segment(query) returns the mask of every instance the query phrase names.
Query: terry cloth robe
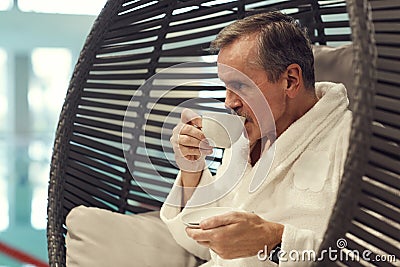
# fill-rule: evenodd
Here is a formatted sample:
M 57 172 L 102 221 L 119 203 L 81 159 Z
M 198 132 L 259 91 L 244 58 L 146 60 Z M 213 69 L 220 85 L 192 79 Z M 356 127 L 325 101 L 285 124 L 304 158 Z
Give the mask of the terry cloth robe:
M 255 256 L 230 260 L 224 260 L 211 250 L 200 245 L 185 234 L 185 226 L 181 220 L 182 215 L 197 207 L 187 207 L 203 205 L 200 207 L 221 206 L 234 207 L 249 212 L 254 212 L 265 220 L 278 222 L 284 225 L 281 248 L 287 254 L 280 259 L 280 266 L 308 266 L 312 262 L 297 261 L 295 252 L 300 254 L 305 250 L 313 250 L 317 253 L 329 220 L 337 195 L 339 185 L 343 172 L 348 147 L 352 116 L 351 112 L 347 109 L 348 101 L 345 87 L 341 84 L 326 82 L 316 83 L 316 93 L 319 100 L 311 109 L 279 136 L 271 147 L 265 152 L 253 167 L 248 162 L 247 139 L 243 137 L 225 151 L 222 163 L 214 177 L 208 170 L 204 170 L 199 185 L 184 209 L 168 204 L 174 202 L 174 198 L 180 197 L 180 174 L 161 210 L 160 217 L 165 222 L 176 241 L 187 250 L 193 254 L 209 261 L 203 266 L 233 266 L 237 267 L 258 266 L 277 266 L 269 260 L 261 261 Z M 234 182 L 226 187 L 215 182 L 225 177 L 235 180 L 239 176 L 238 182 Z M 215 192 L 228 191 L 233 183 L 233 188 L 225 195 L 213 193 L 210 187 L 206 191 L 202 191 L 201 187 L 215 186 Z M 261 183 L 259 187 L 255 189 L 254 181 Z M 218 200 L 212 201 L 206 197 L 210 195 Z

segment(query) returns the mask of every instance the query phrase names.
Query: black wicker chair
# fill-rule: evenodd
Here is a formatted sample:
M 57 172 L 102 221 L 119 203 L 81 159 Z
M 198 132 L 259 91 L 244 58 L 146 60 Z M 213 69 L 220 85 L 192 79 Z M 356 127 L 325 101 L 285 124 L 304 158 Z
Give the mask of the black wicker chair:
M 274 1 L 237 1 L 177 0 L 149 1 L 109 0 L 96 21 L 78 60 L 59 121 L 52 160 L 49 188 L 48 217 L 48 253 L 51 266 L 65 266 L 65 217 L 71 209 L 79 205 L 93 206 L 124 213 L 137 213 L 159 209 L 178 171 L 170 161 L 173 149 L 168 145 L 169 133 L 179 116 L 176 106 L 218 110 L 214 100 L 224 101 L 220 94 L 225 88 L 208 82 L 215 78 L 215 73 L 208 71 L 209 65 L 204 63 L 195 65 L 198 83 L 179 86 L 165 96 L 166 84 L 147 86 L 140 85 L 161 70 L 186 61 L 204 62 L 209 55 L 208 47 L 211 40 L 227 23 L 252 13 L 270 10 L 282 10 L 298 19 L 308 28 L 312 42 L 317 45 L 335 45 L 352 41 L 354 50 L 354 120 L 345 172 L 338 197 L 321 249 L 336 247 L 338 238 L 346 237 L 348 250 L 370 249 L 374 254 L 390 254 L 400 258 L 400 200 L 400 147 L 400 2 L 396 0 L 368 1 L 357 0 L 347 1 L 310 0 Z M 334 265 L 365 266 L 367 262 L 347 261 L 339 258 L 336 262 L 317 262 L 319 266 Z M 182 73 L 166 72 L 160 80 L 183 79 Z M 207 91 L 208 97 L 194 104 L 187 100 Z M 336 29 L 350 29 L 348 34 L 338 34 Z M 394 266 L 388 262 L 373 262 L 379 266 Z M 209 159 L 216 162 L 211 169 L 217 168 L 220 157 Z M 125 159 L 127 155 L 133 168 L 128 167 Z M 129 128 L 129 135 L 123 130 Z

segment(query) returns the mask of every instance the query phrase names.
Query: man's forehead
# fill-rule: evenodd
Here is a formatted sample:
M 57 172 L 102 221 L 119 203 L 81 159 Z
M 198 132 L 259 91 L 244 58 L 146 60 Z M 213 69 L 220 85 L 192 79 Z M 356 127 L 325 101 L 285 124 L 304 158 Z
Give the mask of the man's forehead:
M 258 45 L 256 45 L 256 35 L 250 34 L 237 39 L 232 43 L 222 48 L 219 52 L 217 60 L 218 66 L 218 75 L 222 81 L 230 81 L 234 80 L 237 81 L 246 82 L 251 81 L 251 76 L 253 71 L 264 69 L 259 65 L 258 54 Z
M 225 58 L 222 60 L 229 59 L 233 59 L 242 58 L 246 60 L 250 63 L 255 61 L 258 56 L 259 45 L 256 37 L 257 35 L 250 34 L 248 35 L 242 36 L 232 41 L 231 43 L 227 44 L 220 48 L 218 55 L 218 61 L 221 57 Z
M 258 62 L 256 57 L 251 56 L 248 56 L 241 59 L 243 60 L 237 61 L 217 60 L 218 70 L 218 75 L 221 76 L 227 77 L 236 76 L 240 76 L 247 77 L 245 73 L 250 73 L 256 70 L 261 70 L 263 69 Z
M 225 81 L 240 80 L 245 81 L 250 79 L 245 74 L 238 70 L 234 68 L 227 65 L 222 64 L 218 64 L 218 75 L 221 80 Z
M 231 66 L 220 63 L 218 63 L 218 77 L 223 81 L 240 81 L 244 83 L 247 83 L 252 81 L 250 77 L 240 70 L 237 69 Z M 247 70 L 251 72 L 252 69 L 260 69 L 259 65 L 256 65 L 256 63 L 252 63 L 252 66 L 246 66 L 244 71 L 248 71 Z

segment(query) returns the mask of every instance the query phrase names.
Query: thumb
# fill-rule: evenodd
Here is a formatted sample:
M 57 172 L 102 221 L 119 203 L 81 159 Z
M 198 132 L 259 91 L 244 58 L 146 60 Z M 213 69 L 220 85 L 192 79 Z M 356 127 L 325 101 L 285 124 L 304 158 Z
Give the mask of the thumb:
M 187 108 L 186 108 L 182 111 L 181 116 L 181 121 L 186 124 L 196 125 L 196 126 L 201 128 L 202 127 L 202 123 L 201 116 L 192 110 Z

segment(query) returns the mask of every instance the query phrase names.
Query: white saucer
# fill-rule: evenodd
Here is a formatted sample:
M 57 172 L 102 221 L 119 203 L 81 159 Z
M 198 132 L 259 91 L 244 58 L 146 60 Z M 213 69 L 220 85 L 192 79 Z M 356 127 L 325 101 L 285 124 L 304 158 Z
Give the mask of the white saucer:
M 187 226 L 193 228 L 199 228 L 199 225 L 201 221 L 207 218 L 223 214 L 234 211 L 238 211 L 231 207 L 210 207 L 208 208 L 201 208 L 191 211 L 188 212 L 181 217 L 182 222 Z

